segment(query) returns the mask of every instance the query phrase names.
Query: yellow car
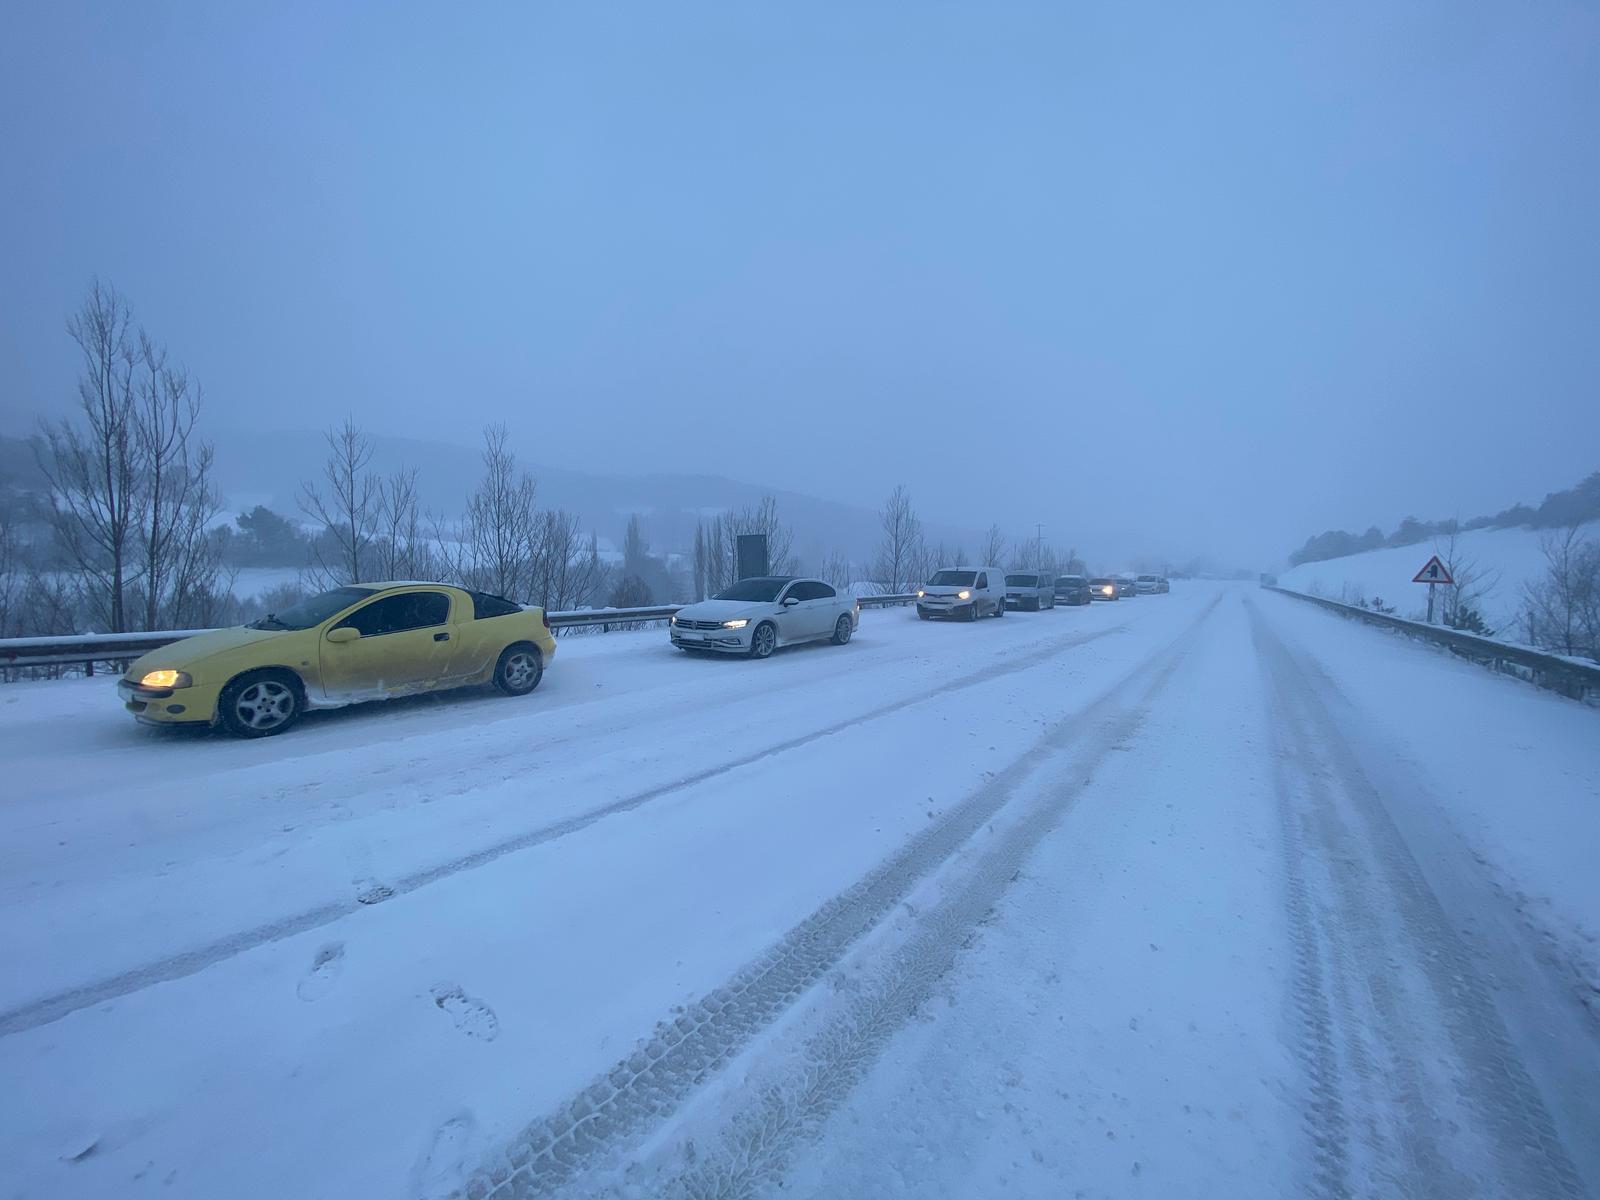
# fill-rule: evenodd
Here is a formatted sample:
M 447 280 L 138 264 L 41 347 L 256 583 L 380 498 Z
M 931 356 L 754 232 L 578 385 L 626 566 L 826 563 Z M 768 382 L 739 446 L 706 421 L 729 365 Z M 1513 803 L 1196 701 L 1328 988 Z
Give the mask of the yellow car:
M 391 582 L 352 585 L 327 591 L 245 626 L 217 630 L 176 642 L 139 658 L 118 685 L 119 694 L 138 721 L 156 724 L 220 724 L 238 736 L 258 737 L 281 733 L 308 709 L 492 682 L 509 695 L 526 695 L 537 686 L 556 645 L 542 609 L 522 607 L 499 597 L 440 584 Z

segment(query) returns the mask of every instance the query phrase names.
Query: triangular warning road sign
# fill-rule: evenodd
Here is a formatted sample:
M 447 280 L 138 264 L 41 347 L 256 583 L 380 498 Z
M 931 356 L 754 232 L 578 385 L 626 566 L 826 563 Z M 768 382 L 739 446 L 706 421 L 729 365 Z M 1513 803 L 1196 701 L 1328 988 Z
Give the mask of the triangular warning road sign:
M 1414 578 L 1412 582 L 1436 584 L 1453 584 L 1453 576 L 1437 555 L 1434 555 Z

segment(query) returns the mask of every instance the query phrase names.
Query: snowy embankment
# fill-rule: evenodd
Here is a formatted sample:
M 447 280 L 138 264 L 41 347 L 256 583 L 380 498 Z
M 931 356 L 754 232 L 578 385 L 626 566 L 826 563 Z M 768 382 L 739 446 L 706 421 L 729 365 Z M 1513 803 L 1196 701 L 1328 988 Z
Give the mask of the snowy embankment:
M 1573 1172 L 1600 1182 L 1600 1057 L 1581 991 L 1595 982 L 1600 713 L 1257 588 L 1189 586 L 1159 597 L 954 626 L 921 624 L 907 610 L 868 611 L 856 642 L 785 650 L 766 663 L 680 656 L 659 629 L 564 642 L 541 690 L 520 701 L 479 693 L 313 714 L 293 734 L 253 744 L 136 728 L 102 680 L 15 685 L 0 691 L 0 743 L 11 781 L 0 814 L 0 1149 L 9 1197 L 447 1196 L 473 1176 L 512 1179 L 496 1196 L 818 1195 L 1302 1194 L 1570 1195 Z
M 1447 547 L 1443 538 L 1400 547 L 1388 547 L 1330 560 L 1301 564 L 1279 575 L 1279 584 L 1285 588 L 1347 602 L 1379 598 L 1402 616 L 1420 618 L 1426 615 L 1428 587 L 1411 581 L 1434 553 L 1446 558 Z M 1471 562 L 1486 584 L 1480 609 L 1491 627 L 1508 640 L 1525 641 L 1526 586 L 1538 583 L 1546 572 L 1541 540 L 1562 531 L 1516 528 L 1469 531 L 1458 535 L 1455 554 L 1459 560 Z M 1591 523 L 1582 530 L 1589 537 L 1600 538 L 1600 523 Z

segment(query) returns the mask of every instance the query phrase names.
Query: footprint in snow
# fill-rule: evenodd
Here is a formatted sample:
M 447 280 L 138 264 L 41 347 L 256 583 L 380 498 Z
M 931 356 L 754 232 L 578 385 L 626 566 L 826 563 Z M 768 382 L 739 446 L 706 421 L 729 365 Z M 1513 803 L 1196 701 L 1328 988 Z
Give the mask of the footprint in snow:
M 332 987 L 342 968 L 344 949 L 342 941 L 324 944 L 317 952 L 310 968 L 297 987 L 297 994 L 302 1001 L 312 1002 L 326 994 Z
M 463 1113 L 444 1122 L 436 1131 L 412 1170 L 411 1195 L 417 1200 L 443 1200 L 457 1194 L 466 1180 L 466 1163 L 476 1123 L 470 1113 Z
M 432 989 L 432 996 L 437 1007 L 451 1016 L 457 1029 L 470 1037 L 491 1042 L 497 1037 L 499 1030 L 498 1018 L 492 1008 L 480 1000 L 466 995 L 458 985 L 442 984 Z

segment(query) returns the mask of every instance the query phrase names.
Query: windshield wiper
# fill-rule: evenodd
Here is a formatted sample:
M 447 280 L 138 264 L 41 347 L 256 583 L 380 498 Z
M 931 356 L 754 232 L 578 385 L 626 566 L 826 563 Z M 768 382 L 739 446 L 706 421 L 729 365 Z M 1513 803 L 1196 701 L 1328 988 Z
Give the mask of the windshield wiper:
M 278 619 L 275 614 L 269 614 L 250 624 L 250 628 L 262 630 L 276 629 L 285 630 L 289 627 Z

